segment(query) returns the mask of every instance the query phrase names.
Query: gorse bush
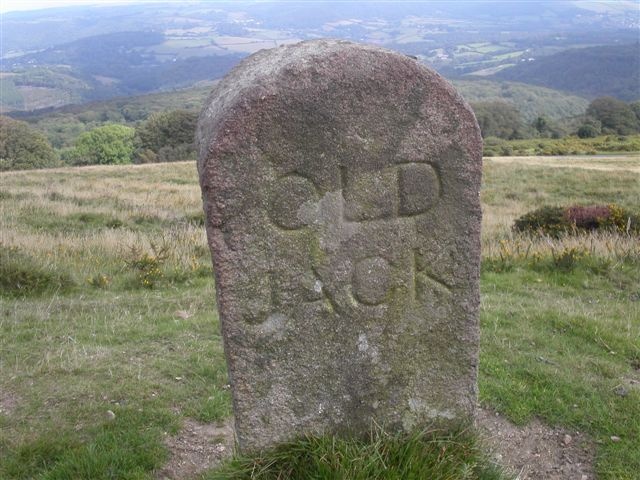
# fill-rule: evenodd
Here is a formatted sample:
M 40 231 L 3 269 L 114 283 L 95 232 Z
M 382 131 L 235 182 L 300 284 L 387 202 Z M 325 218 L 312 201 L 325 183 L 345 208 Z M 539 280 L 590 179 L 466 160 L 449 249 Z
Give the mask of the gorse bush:
M 553 248 L 551 250 L 553 265 L 556 269 L 567 272 L 571 271 L 583 260 L 589 257 L 590 253 L 585 247 L 565 247 L 557 253 Z
M 544 233 L 555 237 L 565 230 L 567 226 L 565 222 L 562 207 L 554 206 L 543 206 L 516 219 L 514 223 L 514 230 L 524 232 Z
M 90 277 L 87 279 L 87 283 L 93 287 L 103 289 L 109 286 L 111 282 L 111 278 L 105 274 L 101 273 Z
M 161 268 L 163 264 L 169 257 L 169 248 L 166 244 L 158 245 L 151 243 L 151 253 L 143 251 L 138 246 L 131 247 L 131 259 L 124 262 L 126 266 L 137 273 L 137 279 L 140 286 L 151 289 L 155 287 L 160 280 L 165 276 Z
M 613 231 L 630 234 L 640 234 L 640 216 L 616 204 L 609 205 L 598 205 L 584 206 L 576 205 L 568 207 L 552 206 L 543 206 L 516 219 L 513 227 L 516 232 L 537 233 L 557 237 L 562 234 L 590 231 Z

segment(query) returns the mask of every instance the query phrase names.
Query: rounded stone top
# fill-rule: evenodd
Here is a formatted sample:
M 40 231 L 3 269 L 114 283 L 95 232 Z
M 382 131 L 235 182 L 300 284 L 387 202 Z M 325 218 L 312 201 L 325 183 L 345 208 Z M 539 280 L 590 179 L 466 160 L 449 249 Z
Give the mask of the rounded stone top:
M 334 39 L 307 41 L 258 52 L 246 58 L 215 86 L 201 114 L 197 135 L 201 171 L 209 157 L 240 146 L 265 133 L 261 123 L 271 126 L 289 121 L 297 123 L 296 130 L 307 135 L 322 135 L 330 142 L 340 142 L 342 137 L 356 144 L 392 136 L 398 139 L 404 137 L 436 154 L 453 143 L 468 154 L 481 148 L 480 132 L 471 109 L 445 79 L 413 58 L 384 48 Z M 416 143 L 410 136 L 428 134 Z M 314 132 L 313 127 L 322 127 L 326 132 Z M 311 128 L 303 132 L 301 123 Z M 281 129 L 281 133 L 292 134 Z

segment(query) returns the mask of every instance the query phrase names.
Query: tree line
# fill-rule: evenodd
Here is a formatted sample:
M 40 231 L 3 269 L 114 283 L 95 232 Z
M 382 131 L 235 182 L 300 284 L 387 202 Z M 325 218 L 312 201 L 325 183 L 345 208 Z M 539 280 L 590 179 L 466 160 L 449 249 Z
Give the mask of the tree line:
M 574 135 L 580 138 L 593 138 L 600 135 L 629 135 L 640 133 L 640 101 L 629 103 L 610 97 L 601 97 L 592 101 L 583 115 L 569 118 L 556 122 L 541 114 L 530 123 L 524 122 L 517 108 L 512 104 L 500 101 L 472 103 L 472 107 L 482 131 L 483 138 L 494 137 L 508 140 L 534 138 L 562 138 L 570 135 Z
M 166 162 L 195 159 L 194 135 L 197 119 L 197 113 L 184 110 L 173 110 L 164 112 L 153 113 L 144 121 L 133 127 L 120 124 L 109 123 L 80 134 L 72 147 L 55 150 L 43 134 L 29 126 L 27 122 L 12 119 L 4 116 L 0 116 L 0 171 L 21 169 L 42 168 L 69 165 L 95 165 Z
M 153 113 L 133 127 L 114 123 L 109 123 L 80 134 L 72 146 L 56 150 L 45 136 L 25 122 L 0 115 L 0 171 L 51 167 L 67 165 L 118 164 L 162 162 L 195 159 L 194 135 L 197 121 L 197 112 L 185 110 L 172 110 Z M 602 135 L 628 135 L 640 133 L 640 101 L 626 103 L 611 97 L 601 97 L 592 101 L 584 114 L 564 122 L 553 121 L 544 116 L 539 116 L 529 123 L 524 122 L 518 110 L 514 105 L 502 101 L 478 102 L 472 105 L 484 139 L 562 138 L 571 134 L 581 138 L 590 138 Z

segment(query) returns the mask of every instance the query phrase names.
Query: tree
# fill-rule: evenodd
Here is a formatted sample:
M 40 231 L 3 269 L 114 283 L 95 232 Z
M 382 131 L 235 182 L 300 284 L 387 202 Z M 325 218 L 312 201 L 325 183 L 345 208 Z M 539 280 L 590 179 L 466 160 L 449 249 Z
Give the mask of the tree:
M 535 130 L 537 132 L 537 136 L 547 138 L 549 137 L 554 138 L 560 138 L 564 135 L 562 129 L 547 117 L 545 115 L 541 115 L 534 120 L 531 125 Z
M 69 155 L 71 163 L 78 165 L 105 164 L 124 164 L 131 163 L 134 151 L 134 139 L 135 131 L 133 128 L 115 124 L 109 124 L 94 129 L 88 132 L 83 133 L 77 140 L 74 148 Z
M 639 123 L 640 123 L 640 100 L 630 103 L 630 105 L 629 105 L 634 113 Z
M 30 127 L 26 122 L 14 120 L 8 117 L 0 116 L 0 170 L 13 170 L 43 168 L 56 166 L 60 163 L 57 155 L 44 135 Z
M 548 119 L 544 116 L 539 116 L 534 120 L 533 125 L 534 129 L 535 128 L 539 135 L 544 135 L 549 129 L 549 123 Z
M 197 113 L 183 110 L 175 110 L 151 114 L 147 120 L 136 129 L 137 141 L 137 160 L 143 163 L 151 161 L 172 161 L 188 159 L 194 157 L 194 139 L 197 120 Z
M 525 127 L 521 119 L 518 109 L 514 106 L 508 103 L 500 101 L 493 101 L 489 102 L 479 102 L 472 104 L 472 106 L 481 130 L 483 138 L 491 136 L 506 139 L 522 138 L 523 136 Z
M 587 109 L 586 114 L 591 117 L 601 122 L 603 133 L 616 133 L 622 135 L 627 135 L 635 133 L 640 130 L 640 123 L 637 118 L 632 107 L 624 102 L 611 97 L 601 97 L 592 101 Z
M 577 133 L 578 138 L 593 138 L 599 135 L 600 131 L 594 124 L 590 123 L 585 123 L 578 128 Z

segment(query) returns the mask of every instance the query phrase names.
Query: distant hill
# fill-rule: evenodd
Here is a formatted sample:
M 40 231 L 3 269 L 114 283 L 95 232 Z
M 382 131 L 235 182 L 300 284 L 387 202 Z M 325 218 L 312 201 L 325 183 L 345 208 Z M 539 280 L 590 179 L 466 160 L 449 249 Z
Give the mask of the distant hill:
M 187 56 L 180 58 L 169 54 L 169 60 L 145 49 L 161 46 L 166 39 L 162 33 L 134 31 L 107 34 L 89 37 L 6 60 L 3 63 L 2 81 L 0 87 L 0 109 L 4 112 L 18 110 L 26 111 L 122 96 L 139 95 L 151 92 L 187 87 L 201 81 L 221 77 L 245 55 L 234 53 L 215 55 Z
M 55 108 L 47 108 L 34 111 L 22 112 L 18 111 L 10 112 L 8 116 L 30 122 L 39 121 L 44 119 L 60 117 L 77 117 L 86 118 L 88 114 L 98 113 L 104 117 L 111 117 L 107 120 L 122 123 L 133 123 L 147 118 L 151 113 L 179 109 L 195 111 L 201 109 L 204 101 L 217 81 L 202 81 L 192 87 L 173 91 L 115 98 L 99 101 L 93 101 L 88 103 L 67 105 Z
M 612 96 L 625 101 L 634 101 L 640 99 L 640 42 L 634 44 L 580 48 L 567 50 L 553 55 L 537 58 L 533 61 L 524 62 L 496 73 L 494 78 L 543 86 L 591 98 L 606 96 Z

